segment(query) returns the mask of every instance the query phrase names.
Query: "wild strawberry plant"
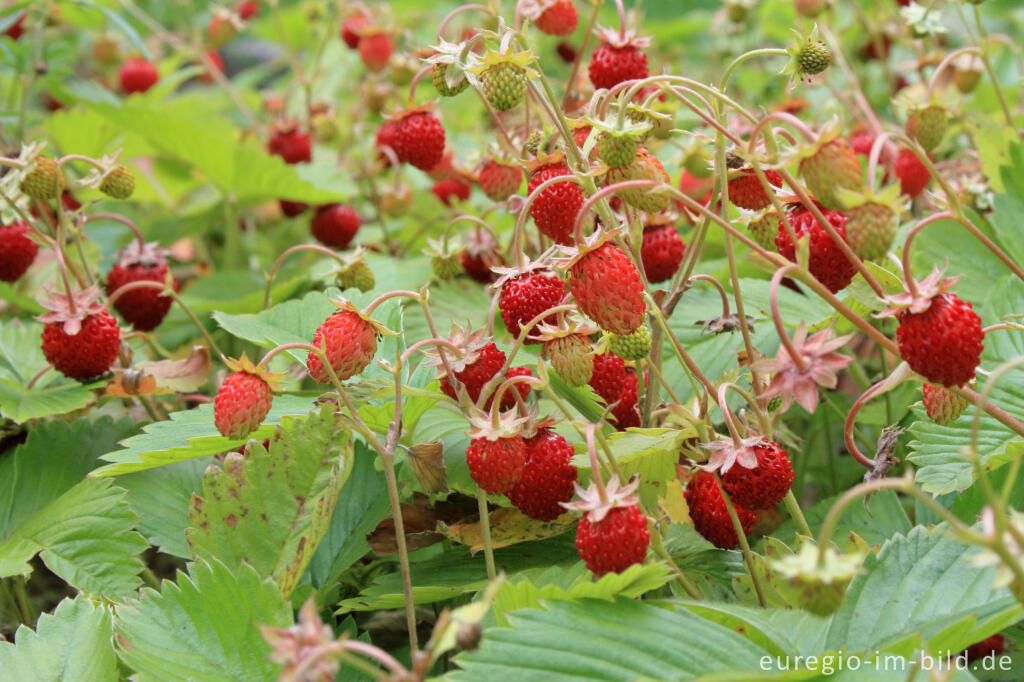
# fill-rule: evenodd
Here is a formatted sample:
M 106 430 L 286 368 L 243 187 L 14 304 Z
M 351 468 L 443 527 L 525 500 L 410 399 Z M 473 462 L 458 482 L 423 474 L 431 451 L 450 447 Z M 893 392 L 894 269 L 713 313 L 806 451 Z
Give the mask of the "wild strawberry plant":
M 1024 206 L 1019 7 L 1008 1 L 777 0 L 666 1 L 524 0 L 482 4 L 243 1 L 230 5 L 71 1 L 7 3 L 0 17 L 6 104 L 0 124 L 0 416 L 0 680 L 482 680 L 1019 679 L 1024 591 L 1024 325 Z

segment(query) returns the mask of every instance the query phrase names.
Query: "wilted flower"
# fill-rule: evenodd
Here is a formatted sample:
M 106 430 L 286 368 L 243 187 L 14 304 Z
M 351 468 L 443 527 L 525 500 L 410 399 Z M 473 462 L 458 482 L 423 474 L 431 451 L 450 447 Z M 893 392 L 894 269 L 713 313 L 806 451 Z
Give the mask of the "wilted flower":
M 834 389 L 837 384 L 836 372 L 852 363 L 852 358 L 833 352 L 843 346 L 851 339 L 853 334 L 831 339 L 831 327 L 816 333 L 807 338 L 807 326 L 802 321 L 792 340 L 792 345 L 799 356 L 799 362 L 792 357 L 786 345 L 780 347 L 775 359 L 763 359 L 753 364 L 755 371 L 774 373 L 774 377 L 761 397 L 768 398 L 778 395 L 783 399 L 782 409 L 786 409 L 794 400 L 806 410 L 813 413 L 816 408 L 819 388 Z

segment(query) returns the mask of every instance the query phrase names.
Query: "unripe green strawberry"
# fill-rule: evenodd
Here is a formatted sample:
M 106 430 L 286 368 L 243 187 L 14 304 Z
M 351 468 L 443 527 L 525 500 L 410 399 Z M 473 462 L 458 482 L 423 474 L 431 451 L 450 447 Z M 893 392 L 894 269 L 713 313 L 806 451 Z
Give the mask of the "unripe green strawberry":
M 535 60 L 531 52 L 518 52 L 510 51 L 503 53 L 490 50 L 477 65 L 467 70 L 479 79 L 479 86 L 486 100 L 496 111 L 507 111 L 519 104 L 524 98 L 528 79 L 536 76 L 536 72 L 528 65 Z
M 927 152 L 933 151 L 942 141 L 948 128 L 949 116 L 946 109 L 933 105 L 914 110 L 911 114 L 906 124 L 906 132 L 909 138 L 916 140 Z
M 868 202 L 844 211 L 848 218 L 846 225 L 847 241 L 858 256 L 865 260 L 877 260 L 883 258 L 891 246 L 898 227 L 897 215 L 890 206 L 880 203 Z
M 569 384 L 576 387 L 586 385 L 593 375 L 594 355 L 593 345 L 585 334 L 570 334 L 565 336 L 559 336 L 545 343 L 544 347 L 552 366 L 559 376 Z
M 859 573 L 863 555 L 859 554 L 840 555 L 829 546 L 825 549 L 823 562 L 818 560 L 818 550 L 812 541 L 805 541 L 798 553 L 771 559 L 769 563 L 775 579 L 792 594 L 800 608 L 822 617 L 830 615 L 838 610 L 853 578 Z
M 458 95 L 468 87 L 469 83 L 467 79 L 463 77 L 450 87 L 447 81 L 447 76 L 450 66 L 448 63 L 435 63 L 431 73 L 431 80 L 438 92 L 443 97 L 452 97 Z
M 454 279 L 462 270 L 461 262 L 458 254 L 450 254 L 446 255 L 440 254 L 434 254 L 431 259 L 431 265 L 433 274 L 435 278 L 441 281 L 448 281 Z
M 764 249 L 771 251 L 775 251 L 775 240 L 780 227 L 780 216 L 773 208 L 769 208 L 751 219 L 748 225 L 748 231 L 755 242 Z
M 814 154 L 802 160 L 799 167 L 800 174 L 816 199 L 829 210 L 841 211 L 844 207 L 838 198 L 838 188 L 855 190 L 863 188 L 863 180 L 861 167 L 856 155 L 844 139 L 837 137 L 819 147 Z
M 669 184 L 670 180 L 668 175 L 660 161 L 648 152 L 647 147 L 639 146 L 634 161 L 628 166 L 624 168 L 613 168 L 607 173 L 605 182 L 606 186 L 629 180 L 649 180 Z M 659 213 L 667 209 L 671 199 L 667 193 L 653 193 L 653 187 L 633 187 L 615 192 L 624 201 L 638 210 L 653 214 Z
M 527 81 L 525 68 L 510 62 L 505 62 L 489 66 L 480 76 L 481 88 L 487 100 L 496 111 L 507 111 L 518 105 L 524 98 Z
M 375 278 L 372 270 L 368 264 L 362 260 L 357 260 L 350 263 L 337 273 L 336 278 L 336 282 L 338 287 L 343 290 L 349 288 L 356 288 L 363 292 L 371 291 L 375 285 Z
M 652 343 L 650 330 L 646 325 L 642 325 L 631 333 L 626 335 L 609 334 L 609 351 L 627 361 L 637 361 L 647 357 L 651 349 Z
M 640 141 L 639 135 L 629 133 L 603 132 L 597 142 L 597 151 L 601 160 L 610 168 L 624 168 L 630 165 L 636 157 Z
M 63 177 L 59 170 L 57 163 L 51 159 L 44 157 L 37 157 L 29 170 L 21 181 L 20 188 L 23 193 L 31 198 L 46 201 L 56 198 L 64 188 Z
M 800 71 L 804 75 L 812 76 L 822 73 L 831 65 L 832 59 L 832 54 L 823 41 L 819 40 L 808 40 L 797 54 L 797 59 Z
M 134 177 L 130 170 L 124 166 L 119 164 L 106 174 L 101 183 L 99 189 L 105 194 L 113 198 L 123 200 L 128 198 L 134 193 L 135 183 Z
M 923 402 L 927 415 L 937 424 L 945 426 L 953 423 L 960 417 L 969 405 L 968 400 L 952 392 L 941 386 L 926 383 L 922 385 L 923 397 Z

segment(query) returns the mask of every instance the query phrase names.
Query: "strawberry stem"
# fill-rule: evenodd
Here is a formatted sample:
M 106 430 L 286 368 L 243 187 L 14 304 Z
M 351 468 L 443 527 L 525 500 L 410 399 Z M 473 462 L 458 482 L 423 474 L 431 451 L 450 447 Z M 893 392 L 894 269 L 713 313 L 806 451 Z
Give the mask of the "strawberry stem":
M 758 574 L 753 561 L 753 556 L 744 530 L 735 508 L 729 496 L 722 486 L 720 477 L 717 472 L 713 472 L 714 479 L 725 504 L 739 542 L 746 567 L 759 603 L 762 608 L 766 608 L 766 603 Z
M 140 251 L 145 248 L 145 242 L 140 230 L 134 222 L 122 215 L 109 212 L 100 212 L 88 216 L 88 222 L 104 219 L 119 222 L 128 227 L 132 232 L 138 244 Z
M 854 435 L 854 426 L 857 415 L 862 407 L 876 395 L 892 389 L 902 381 L 891 383 L 888 377 L 873 385 L 860 395 L 848 412 L 844 424 L 844 441 L 851 456 L 858 462 L 870 470 L 875 466 L 874 460 L 866 456 L 858 449 Z
M 487 495 L 485 491 L 478 486 L 476 493 L 479 515 L 479 522 L 481 534 L 481 540 L 483 544 L 486 568 L 489 581 L 493 581 L 497 576 L 493 552 L 493 545 L 490 530 L 489 513 Z
M 778 289 L 782 279 L 791 271 L 802 271 L 801 267 L 795 264 L 791 264 L 778 269 L 772 277 L 770 289 L 770 303 L 773 320 L 779 338 L 787 353 L 791 358 L 798 373 L 803 374 L 807 372 L 807 364 L 801 353 L 796 349 L 785 329 L 778 305 Z
M 266 277 L 267 281 L 262 309 L 267 309 L 271 303 L 272 284 L 281 266 L 286 258 L 291 254 L 302 251 L 313 251 L 327 256 L 332 258 L 341 265 L 344 266 L 345 262 L 344 258 L 332 250 L 320 245 L 310 244 L 299 244 L 291 247 L 282 252 L 275 261 L 270 272 Z
M 608 495 L 602 477 L 597 457 L 595 442 L 595 432 L 597 427 L 594 423 L 589 423 L 586 428 L 586 443 L 591 469 L 593 482 L 597 489 L 600 501 L 602 505 L 607 505 L 609 501 Z

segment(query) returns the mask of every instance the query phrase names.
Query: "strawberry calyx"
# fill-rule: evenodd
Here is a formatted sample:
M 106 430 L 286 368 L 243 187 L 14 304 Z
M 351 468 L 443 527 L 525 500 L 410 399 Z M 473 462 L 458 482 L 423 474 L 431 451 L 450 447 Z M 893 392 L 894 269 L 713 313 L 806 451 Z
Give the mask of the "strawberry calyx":
M 556 269 L 567 272 L 580 260 L 589 253 L 596 250 L 606 243 L 612 240 L 623 228 L 620 226 L 596 231 L 584 238 L 582 242 L 574 245 L 558 245 L 558 249 L 563 253 L 563 257 L 557 261 Z
M 645 48 L 651 46 L 651 38 L 647 36 L 640 37 L 635 29 L 629 28 L 622 31 L 616 28 L 598 26 L 594 31 L 595 36 L 604 42 L 616 48 L 630 47 L 639 48 Z
M 480 356 L 480 351 L 490 342 L 485 329 L 472 330 L 470 326 L 462 327 L 454 323 L 446 340 L 461 351 L 457 357 L 452 358 L 450 352 L 445 352 L 445 357 L 452 372 L 459 373 L 475 362 Z M 424 365 L 437 368 L 437 378 L 441 379 L 447 376 L 440 350 L 436 347 L 422 349 L 423 354 L 426 358 Z
M 225 360 L 225 364 L 230 371 L 235 372 L 241 372 L 255 376 L 267 383 L 271 390 L 280 390 L 280 386 L 285 374 L 283 373 L 273 373 L 268 371 L 261 365 L 257 365 L 248 358 L 247 354 L 243 352 L 240 358 L 235 359 L 229 358 Z
M 717 471 L 721 474 L 728 472 L 733 466 L 738 465 L 747 469 L 755 469 L 758 465 L 755 447 L 767 441 L 761 434 L 753 436 L 742 439 L 737 443 L 732 440 L 724 439 L 701 444 L 701 448 L 711 452 L 709 459 L 706 463 L 697 465 L 702 469 L 709 472 Z
M 124 267 L 140 266 L 147 267 L 153 267 L 164 264 L 170 254 L 168 250 L 161 247 L 158 242 L 141 243 L 137 240 L 133 240 L 119 252 L 119 262 Z
M 368 315 L 344 299 L 330 299 L 333 304 L 338 308 L 338 312 L 346 312 L 355 315 L 360 319 L 372 327 L 378 336 L 384 335 L 389 336 L 398 336 L 399 333 L 389 329 L 385 325 L 374 320 Z
M 83 321 L 90 316 L 106 311 L 106 306 L 99 301 L 100 293 L 98 285 L 94 285 L 82 290 L 73 287 L 70 295 L 58 290 L 50 290 L 48 297 L 45 302 L 40 300 L 40 304 L 50 312 L 40 315 L 36 319 L 46 324 L 61 324 L 64 333 L 70 336 L 76 336 L 81 330 Z
M 884 206 L 892 210 L 894 214 L 899 215 L 905 211 L 909 202 L 902 198 L 900 185 L 898 183 L 889 185 L 879 190 L 867 187 L 860 191 L 856 191 L 843 187 L 837 187 L 834 192 L 845 210 L 851 209 L 868 204 L 876 204 Z
M 590 523 L 599 523 L 613 508 L 635 506 L 640 502 L 636 492 L 640 483 L 639 476 L 633 478 L 630 482 L 623 486 L 617 475 L 613 475 L 604 486 L 604 499 L 602 499 L 601 491 L 597 483 L 592 483 L 586 490 L 574 483 L 575 490 L 578 500 L 560 504 L 568 510 L 582 511 Z
M 528 418 L 519 416 L 515 409 L 504 412 L 497 411 L 496 421 L 491 414 L 474 406 L 470 411 L 469 417 L 470 427 L 468 434 L 471 439 L 481 438 L 490 441 L 520 436 Z
M 577 335 L 590 336 L 598 332 L 599 328 L 585 321 L 574 319 L 567 319 L 563 316 L 558 325 L 554 325 L 542 322 L 535 327 L 534 338 L 544 343 L 571 336 Z
M 945 268 L 940 269 L 936 268 L 922 281 L 914 280 L 916 292 L 906 291 L 894 295 L 883 297 L 889 307 L 875 315 L 875 317 L 882 318 L 896 315 L 903 312 L 915 314 L 926 312 L 930 307 L 935 298 L 951 290 L 959 280 L 960 276 L 944 278 Z

